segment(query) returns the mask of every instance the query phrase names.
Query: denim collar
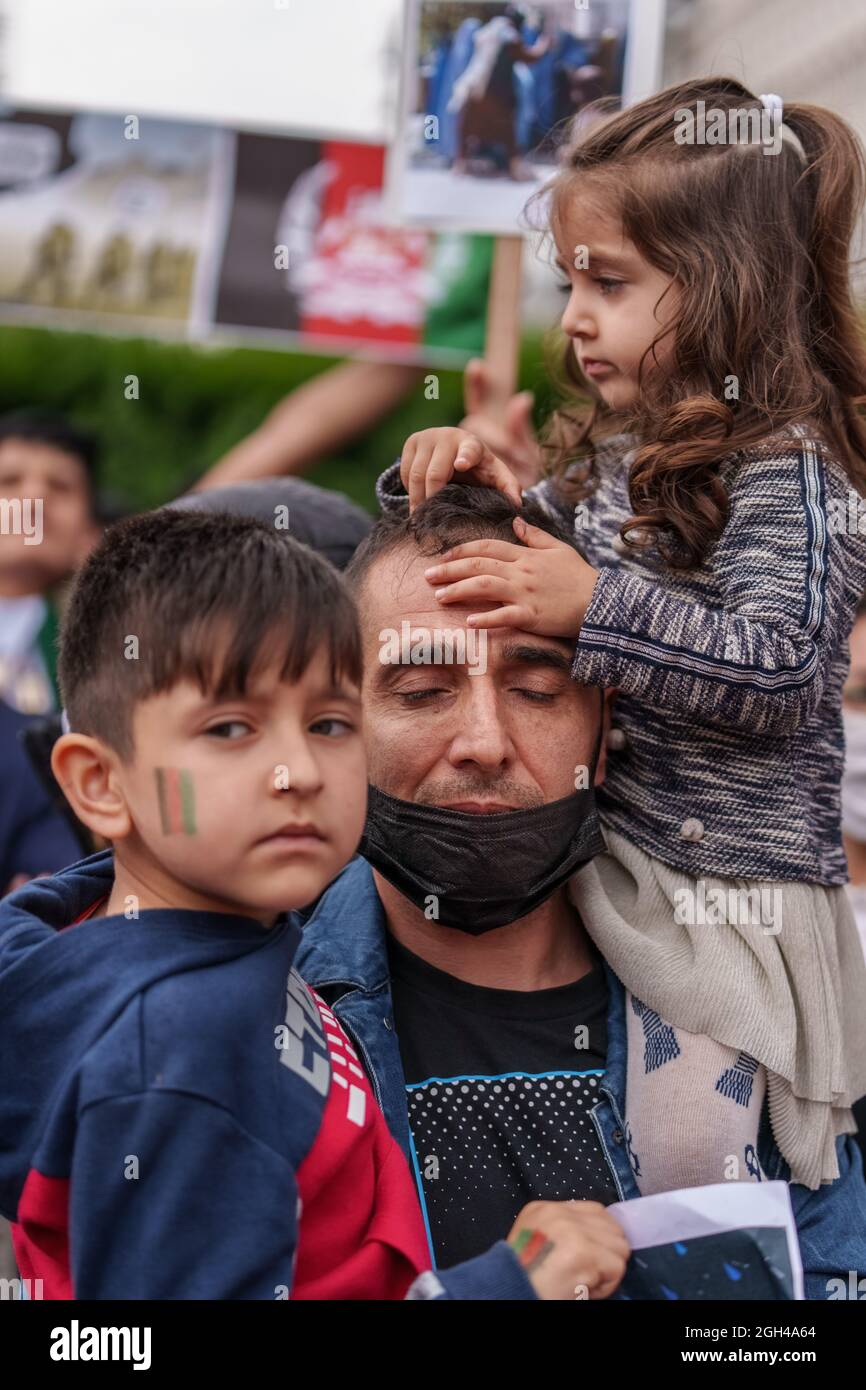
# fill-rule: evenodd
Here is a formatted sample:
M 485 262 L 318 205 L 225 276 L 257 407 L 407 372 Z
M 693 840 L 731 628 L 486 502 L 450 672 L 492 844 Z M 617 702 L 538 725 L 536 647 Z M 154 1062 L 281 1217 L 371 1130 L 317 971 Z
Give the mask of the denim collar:
M 608 1095 L 620 1121 L 624 1118 L 627 1060 L 627 1036 L 625 1014 L 625 991 L 621 982 L 605 959 L 603 964 L 608 985 L 607 1040 L 605 1072 L 599 1087 Z
M 371 864 L 357 855 L 335 880 L 319 900 L 303 927 L 303 977 L 313 988 L 336 984 L 354 987 L 366 993 L 374 993 L 389 984 L 386 918 L 375 884 Z
M 321 898 L 304 926 L 301 974 L 313 988 L 329 985 L 344 985 L 372 995 L 390 985 L 385 912 L 374 883 L 372 866 L 359 855 L 347 866 Z M 604 965 L 609 994 L 607 1025 L 607 1059 L 602 1089 L 606 1091 L 621 1115 L 624 1104 L 627 1057 L 624 990 L 620 981 L 605 960 Z

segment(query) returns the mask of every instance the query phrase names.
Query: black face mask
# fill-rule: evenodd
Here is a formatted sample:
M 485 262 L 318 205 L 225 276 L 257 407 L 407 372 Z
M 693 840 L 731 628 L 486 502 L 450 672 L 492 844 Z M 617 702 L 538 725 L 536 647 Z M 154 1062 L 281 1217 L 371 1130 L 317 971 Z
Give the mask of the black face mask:
M 550 897 L 575 871 L 605 848 L 591 785 L 555 802 L 510 812 L 479 815 L 397 799 L 371 785 L 365 832 L 358 851 L 394 886 L 432 920 L 477 936 L 522 918 Z

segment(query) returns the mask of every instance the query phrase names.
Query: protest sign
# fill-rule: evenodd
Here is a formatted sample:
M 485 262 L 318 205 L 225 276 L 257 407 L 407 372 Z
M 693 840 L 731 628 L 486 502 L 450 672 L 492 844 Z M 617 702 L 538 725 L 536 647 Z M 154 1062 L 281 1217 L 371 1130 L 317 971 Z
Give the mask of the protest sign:
M 364 144 L 253 134 L 215 126 L 100 113 L 14 111 L 0 121 L 0 315 L 8 321 L 208 340 L 263 341 L 273 346 L 455 366 L 481 351 L 492 245 L 489 238 L 388 227 L 380 210 L 385 148 Z

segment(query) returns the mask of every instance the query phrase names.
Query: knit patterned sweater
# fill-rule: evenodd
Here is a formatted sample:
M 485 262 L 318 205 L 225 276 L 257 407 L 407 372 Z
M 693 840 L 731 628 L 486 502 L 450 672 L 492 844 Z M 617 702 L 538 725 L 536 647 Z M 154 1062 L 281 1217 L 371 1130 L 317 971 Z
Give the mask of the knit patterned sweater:
M 841 884 L 848 878 L 840 825 L 840 785 L 844 755 L 840 696 L 848 667 L 848 638 L 866 581 L 865 505 L 856 495 L 841 464 L 815 433 L 798 424 L 723 460 L 718 473 L 731 499 L 728 523 L 700 566 L 683 572 L 664 566 L 655 547 L 626 550 L 618 529 L 631 514 L 627 482 L 633 437 L 619 435 L 597 447 L 594 492 L 579 505 L 570 508 L 549 478 L 528 491 L 572 529 L 578 550 L 600 572 L 576 646 L 572 675 L 583 684 L 618 687 L 606 778 L 597 795 L 601 819 L 653 856 L 691 875 Z M 408 505 L 396 465 L 381 476 L 377 490 L 382 508 Z

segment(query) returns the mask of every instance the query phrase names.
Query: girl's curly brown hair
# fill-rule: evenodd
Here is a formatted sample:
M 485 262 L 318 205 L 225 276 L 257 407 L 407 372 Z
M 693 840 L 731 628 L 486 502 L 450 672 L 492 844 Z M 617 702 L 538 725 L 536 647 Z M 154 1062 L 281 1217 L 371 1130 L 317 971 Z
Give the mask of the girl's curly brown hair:
M 675 326 L 661 330 L 641 360 L 639 401 L 617 428 L 635 431 L 641 439 L 628 474 L 632 515 L 620 532 L 631 545 L 653 541 L 668 564 L 681 569 L 699 565 L 727 523 L 727 494 L 717 471 L 723 457 L 758 444 L 794 421 L 807 421 L 839 456 L 856 490 L 866 493 L 866 426 L 858 408 L 866 396 L 866 351 L 851 294 L 848 249 L 864 196 L 866 165 L 860 141 L 842 119 L 822 107 L 793 103 L 784 108 L 784 124 L 799 138 L 806 160 L 787 138 L 770 158 L 759 143 L 698 144 L 676 143 L 677 113 L 704 101 L 706 109 L 762 112 L 761 100 L 732 78 L 708 78 L 681 83 L 613 115 L 605 102 L 576 118 L 577 132 L 561 153 L 562 168 L 541 194 L 549 199 L 550 228 L 564 256 L 563 224 L 576 198 L 600 199 L 618 214 L 625 234 L 651 264 L 675 278 L 680 303 Z M 574 398 L 588 393 L 569 340 L 555 373 L 566 394 L 543 439 L 548 471 L 572 501 L 586 496 L 593 486 L 593 444 L 611 426 L 603 402 L 581 409 Z M 668 371 L 646 371 L 656 347 L 671 332 L 673 337 Z M 739 399 L 725 400 L 725 382 L 737 377 Z M 564 479 L 565 470 L 582 458 L 587 464 Z

